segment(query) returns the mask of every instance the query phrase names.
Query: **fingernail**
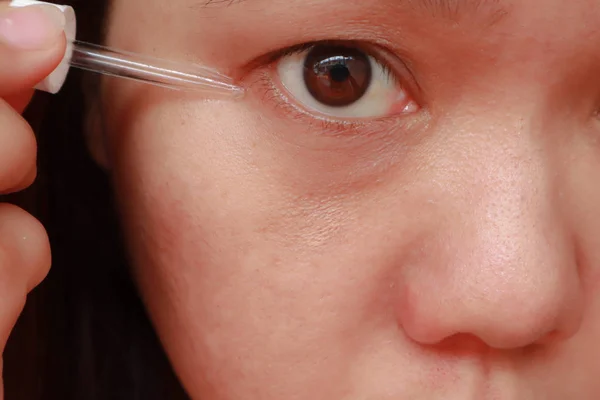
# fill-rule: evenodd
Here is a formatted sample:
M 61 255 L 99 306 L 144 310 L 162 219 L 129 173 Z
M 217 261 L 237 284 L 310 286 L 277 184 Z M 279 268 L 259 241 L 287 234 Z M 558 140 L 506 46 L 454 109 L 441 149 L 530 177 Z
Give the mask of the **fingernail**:
M 66 22 L 63 14 L 58 8 L 48 5 L 41 5 L 37 6 L 29 6 L 9 9 L 0 15 L 0 42 L 12 47 L 25 50 L 39 50 L 47 48 L 54 44 L 58 36 L 62 34 Z

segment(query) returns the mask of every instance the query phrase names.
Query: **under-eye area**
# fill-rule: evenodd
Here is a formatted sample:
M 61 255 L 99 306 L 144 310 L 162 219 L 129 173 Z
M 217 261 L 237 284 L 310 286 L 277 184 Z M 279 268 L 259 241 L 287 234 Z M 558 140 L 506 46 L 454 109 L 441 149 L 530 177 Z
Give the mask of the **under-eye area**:
M 184 91 L 72 69 L 57 96 L 36 92 L 65 55 L 62 13 L 54 8 L 13 10 L 0 5 L 0 250 L 0 333 L 5 399 L 284 400 L 600 400 L 600 184 L 600 153 L 595 139 L 599 131 L 598 74 L 600 70 L 600 9 L 592 0 L 248 0 L 244 1 L 148 0 L 63 0 L 76 9 L 79 41 L 178 65 L 192 65 L 206 74 L 204 91 Z M 215 92 L 219 86 L 244 88 L 244 97 Z

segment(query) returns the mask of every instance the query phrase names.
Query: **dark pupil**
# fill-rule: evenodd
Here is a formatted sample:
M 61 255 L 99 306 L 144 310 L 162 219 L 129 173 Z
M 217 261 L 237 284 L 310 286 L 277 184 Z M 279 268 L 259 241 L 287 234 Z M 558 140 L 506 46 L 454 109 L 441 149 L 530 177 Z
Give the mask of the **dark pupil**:
M 333 80 L 338 83 L 342 83 L 350 78 L 350 72 L 348 68 L 344 65 L 339 65 L 333 66 L 330 71 L 330 75 Z
M 341 107 L 350 105 L 362 98 L 370 86 L 372 73 L 368 56 L 357 49 L 342 46 L 320 45 L 314 47 L 307 55 L 304 66 L 304 79 L 308 90 L 315 99 L 328 106 Z

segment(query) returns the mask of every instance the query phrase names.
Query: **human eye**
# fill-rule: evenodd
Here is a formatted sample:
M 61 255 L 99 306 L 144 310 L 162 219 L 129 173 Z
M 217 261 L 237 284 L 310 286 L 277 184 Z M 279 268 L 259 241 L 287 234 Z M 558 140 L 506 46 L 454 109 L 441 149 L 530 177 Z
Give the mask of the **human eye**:
M 305 111 L 325 119 L 342 120 L 373 119 L 400 114 L 409 114 L 418 111 L 419 106 L 412 98 L 396 71 L 375 50 L 366 50 L 360 44 L 341 42 L 319 42 L 300 46 L 285 51 L 276 62 L 276 78 L 279 82 L 284 96 L 288 97 L 288 101 L 298 103 Z

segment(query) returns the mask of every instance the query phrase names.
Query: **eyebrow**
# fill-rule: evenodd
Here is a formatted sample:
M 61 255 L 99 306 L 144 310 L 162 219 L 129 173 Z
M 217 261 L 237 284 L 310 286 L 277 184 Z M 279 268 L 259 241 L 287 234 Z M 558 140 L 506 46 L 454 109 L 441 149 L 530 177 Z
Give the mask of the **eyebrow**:
M 470 15 L 475 16 L 489 18 L 491 23 L 496 23 L 509 14 L 509 10 L 501 4 L 501 0 L 395 0 L 405 2 L 415 10 L 427 13 L 436 18 L 442 18 L 452 20 L 458 22 L 464 16 Z
M 240 3 L 246 1 L 244 0 L 201 0 L 200 4 L 205 7 L 212 6 L 231 6 L 231 5 Z
M 386 0 L 397 6 L 412 8 L 413 11 L 426 13 L 435 18 L 440 18 L 458 22 L 467 15 L 476 16 L 480 18 L 487 19 L 488 24 L 492 25 L 498 22 L 509 14 L 508 8 L 502 5 L 500 0 Z M 200 0 L 200 5 L 204 7 L 226 7 L 253 0 Z

